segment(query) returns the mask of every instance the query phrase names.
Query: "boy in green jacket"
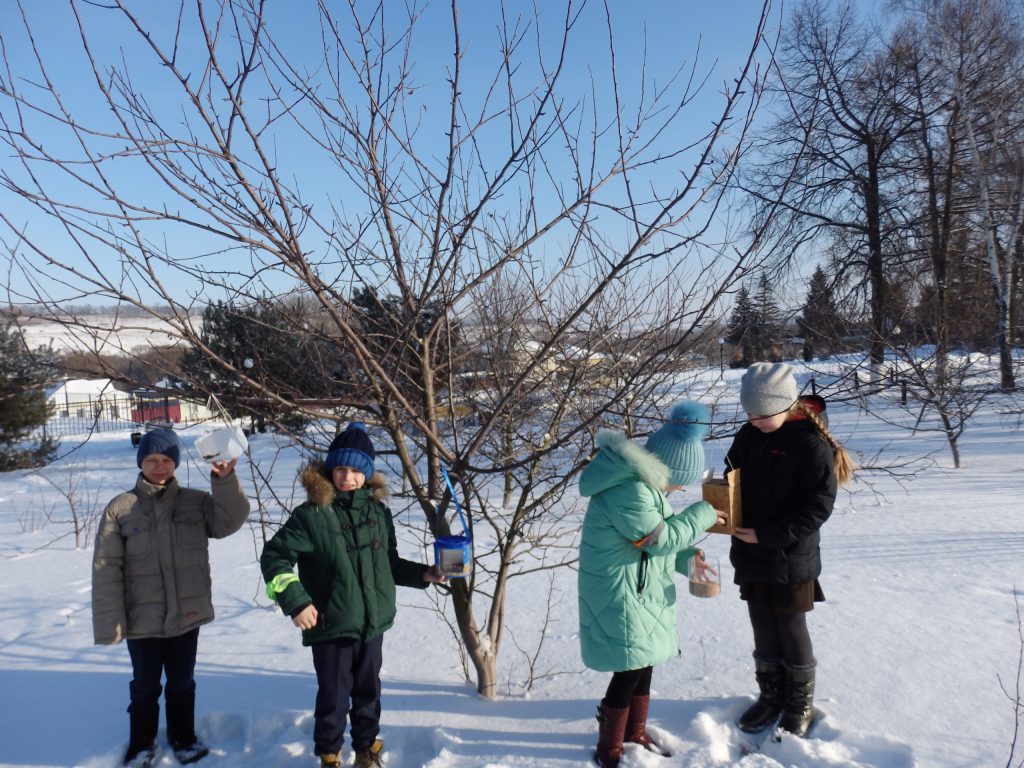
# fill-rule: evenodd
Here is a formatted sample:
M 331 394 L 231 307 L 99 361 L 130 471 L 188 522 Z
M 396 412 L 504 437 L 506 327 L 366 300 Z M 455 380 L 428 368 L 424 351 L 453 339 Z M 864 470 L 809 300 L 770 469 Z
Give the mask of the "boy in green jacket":
M 392 626 L 396 614 L 395 585 L 424 588 L 430 583 L 445 583 L 448 579 L 435 568 L 399 558 L 392 515 L 383 500 L 388 494 L 383 476 L 374 473 L 375 448 L 361 423 L 352 423 L 334 439 L 324 461 L 305 466 L 299 477 L 309 496 L 264 547 L 260 562 L 268 593 L 302 631 L 303 644 L 311 647 L 318 685 L 315 709 L 314 744 L 322 768 L 340 766 L 345 722 L 349 719 L 356 768 L 380 767 L 383 744 L 379 732 L 383 633 Z

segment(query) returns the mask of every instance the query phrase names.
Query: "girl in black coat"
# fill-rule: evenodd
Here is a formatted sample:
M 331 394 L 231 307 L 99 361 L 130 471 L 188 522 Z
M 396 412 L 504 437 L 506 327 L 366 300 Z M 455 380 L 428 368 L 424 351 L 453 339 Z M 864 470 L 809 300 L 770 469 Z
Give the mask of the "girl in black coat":
M 850 457 L 828 432 L 820 402 L 799 401 L 792 367 L 783 363 L 754 363 L 742 377 L 740 400 L 749 418 L 736 435 L 726 459 L 728 469 L 741 469 L 740 482 L 744 527 L 736 528 L 729 552 L 741 598 L 747 603 L 754 639 L 755 672 L 760 691 L 759 699 L 741 715 L 737 725 L 746 732 L 757 732 L 773 724 L 782 714 L 780 728 L 802 737 L 812 725 L 816 713 L 812 706 L 816 664 L 805 616 L 824 596 L 817 579 L 821 571 L 820 528 L 831 514 L 837 488 L 851 477 Z

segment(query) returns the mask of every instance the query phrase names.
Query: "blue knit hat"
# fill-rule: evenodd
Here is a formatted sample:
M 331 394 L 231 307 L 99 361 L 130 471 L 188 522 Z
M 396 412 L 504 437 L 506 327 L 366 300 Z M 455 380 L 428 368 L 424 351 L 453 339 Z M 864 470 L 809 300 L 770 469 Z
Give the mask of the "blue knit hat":
M 143 460 L 154 453 L 164 455 L 173 460 L 175 468 L 179 467 L 180 457 L 180 442 L 176 433 L 170 429 L 160 428 L 145 433 L 140 440 L 137 455 L 137 465 L 141 468 Z
M 648 438 L 646 448 L 657 456 L 670 470 L 670 485 L 691 485 L 702 480 L 705 463 L 703 440 L 708 430 L 710 411 L 706 406 L 694 401 L 682 401 L 675 404 L 670 413 L 669 421 Z
M 363 424 L 359 422 L 351 422 L 345 430 L 336 436 L 329 448 L 325 461 L 326 470 L 331 471 L 337 467 L 350 467 L 360 472 L 368 479 L 374 474 L 374 466 L 375 450 Z

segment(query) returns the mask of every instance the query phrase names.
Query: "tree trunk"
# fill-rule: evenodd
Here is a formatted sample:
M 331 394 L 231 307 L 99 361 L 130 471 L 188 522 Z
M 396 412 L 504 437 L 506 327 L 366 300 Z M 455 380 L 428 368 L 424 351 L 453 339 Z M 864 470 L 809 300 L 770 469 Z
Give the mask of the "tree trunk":
M 1004 251 L 1002 260 L 997 237 L 997 228 L 993 211 L 994 205 L 991 198 L 989 173 L 981 153 L 973 121 L 967 108 L 970 104 L 964 83 L 959 82 L 956 95 L 962 104 L 974 168 L 977 175 L 979 198 L 984 223 L 986 256 L 989 268 L 989 276 L 998 321 L 997 343 L 1000 354 L 1000 387 L 1005 390 L 1013 390 L 1015 386 L 1009 340 L 1011 329 L 1009 325 L 1011 297 L 1011 281 L 1010 254 Z
M 515 449 L 514 442 L 515 433 L 510 419 L 505 419 L 502 435 L 504 452 L 503 461 L 511 461 Z M 502 505 L 505 510 L 512 505 L 512 497 L 514 490 L 514 474 L 510 468 L 503 473 L 503 484 Z
M 491 700 L 497 697 L 497 655 L 494 651 L 489 635 L 480 633 L 472 609 L 471 595 L 464 580 L 458 580 L 451 583 L 452 601 L 463 643 L 476 675 L 477 691 L 484 698 Z
M 869 247 L 868 262 L 868 271 L 871 288 L 871 316 L 872 336 L 870 350 L 870 358 L 873 369 L 879 370 L 884 362 L 886 344 L 889 334 L 885 319 L 887 300 L 887 287 L 882 250 L 877 168 L 873 157 L 869 155 L 869 176 L 872 180 L 864 194 L 865 206 L 867 217 L 867 231 Z
M 1005 331 L 1001 330 L 998 336 L 998 340 L 1000 363 L 1000 388 L 1005 391 L 1011 391 L 1015 390 L 1015 379 L 1013 367 L 1012 346 L 1010 343 L 1008 335 Z
M 941 413 L 941 418 L 954 463 L 954 468 L 959 469 L 961 465 L 960 453 L 957 434 L 950 421 L 949 417 L 945 413 Z

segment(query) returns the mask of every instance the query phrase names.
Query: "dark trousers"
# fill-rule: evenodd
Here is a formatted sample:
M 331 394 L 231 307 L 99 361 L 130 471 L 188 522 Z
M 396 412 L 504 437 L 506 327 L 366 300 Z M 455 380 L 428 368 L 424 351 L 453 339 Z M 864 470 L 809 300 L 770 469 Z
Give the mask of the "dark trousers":
M 617 708 L 625 708 L 630 706 L 631 700 L 634 696 L 649 696 L 652 678 L 653 667 L 650 666 L 635 670 L 614 672 L 603 700 L 608 707 Z
M 788 666 L 799 667 L 811 666 L 815 663 L 811 639 L 807 625 L 805 612 L 788 613 L 779 611 L 767 602 L 749 598 L 747 605 L 754 637 L 755 655 L 765 660 L 782 659 Z
M 333 640 L 311 645 L 318 686 L 315 709 L 314 741 L 316 755 L 337 753 L 342 747 L 346 716 L 350 722 L 352 748 L 357 751 L 369 748 L 378 735 L 381 710 L 381 694 L 380 671 L 382 664 L 383 636 L 364 642 L 348 639 Z
M 133 678 L 130 684 L 130 703 L 128 711 L 132 718 L 153 723 L 153 737 L 158 719 L 162 675 L 166 677 L 164 692 L 167 712 L 167 737 L 172 743 L 188 740 L 194 736 L 195 668 L 199 627 L 179 636 L 167 638 L 128 639 L 127 644 L 133 668 Z

